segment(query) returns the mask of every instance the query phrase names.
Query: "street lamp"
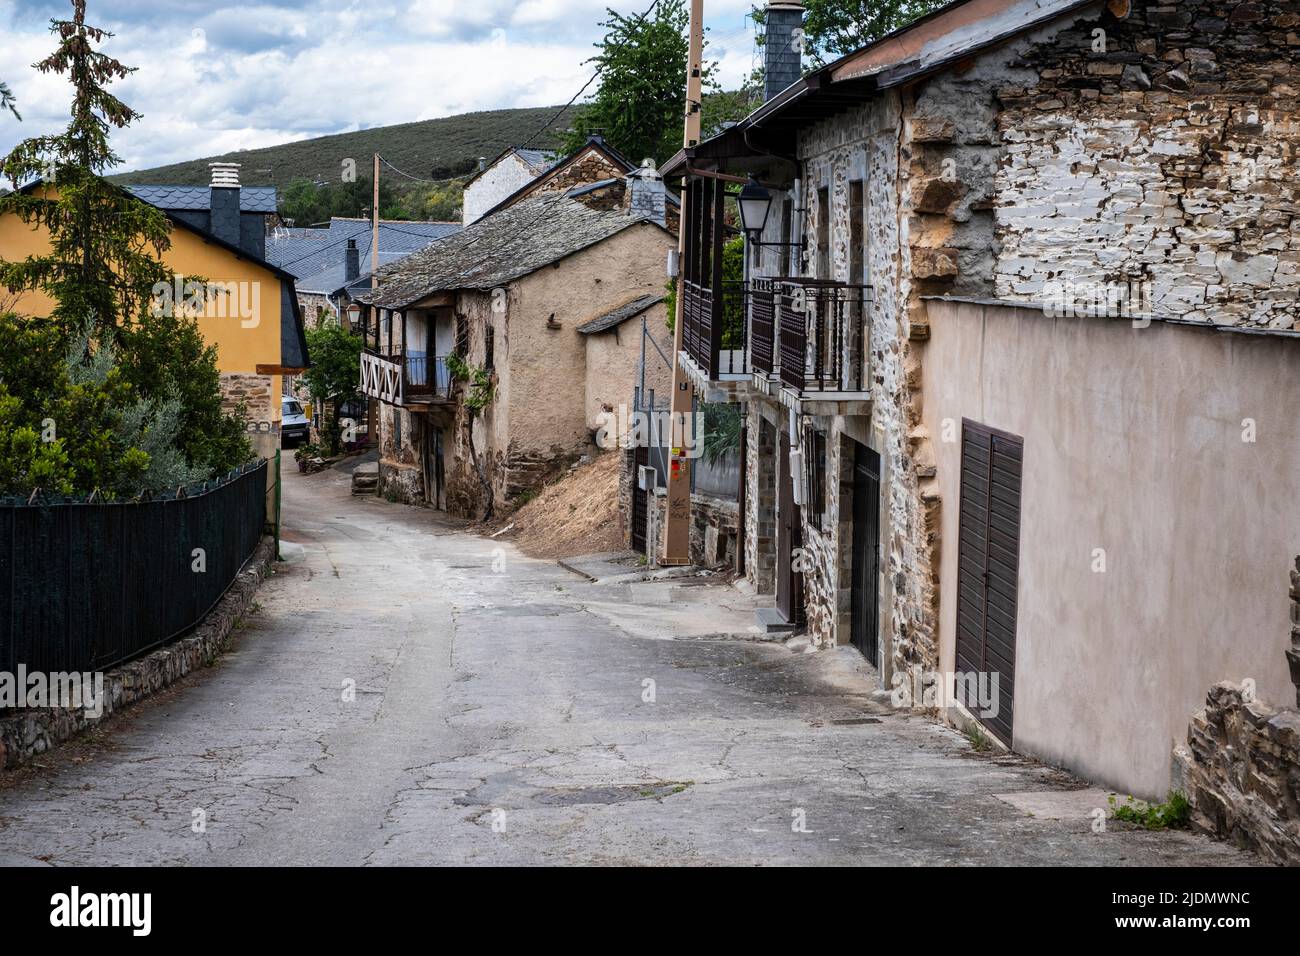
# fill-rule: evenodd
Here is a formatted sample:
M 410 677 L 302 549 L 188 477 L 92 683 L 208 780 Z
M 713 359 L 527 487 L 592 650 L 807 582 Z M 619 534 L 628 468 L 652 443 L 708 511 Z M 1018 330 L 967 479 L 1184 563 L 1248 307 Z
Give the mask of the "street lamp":
M 738 203 L 743 229 L 751 237 L 751 241 L 757 244 L 758 240 L 765 228 L 772 205 L 772 194 L 751 176 L 740 192 L 738 198 Z

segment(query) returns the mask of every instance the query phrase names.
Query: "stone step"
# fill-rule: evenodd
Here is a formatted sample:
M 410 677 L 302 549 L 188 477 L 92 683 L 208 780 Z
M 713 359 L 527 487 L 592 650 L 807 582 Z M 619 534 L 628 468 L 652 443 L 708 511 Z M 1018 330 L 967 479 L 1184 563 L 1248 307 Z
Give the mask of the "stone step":
M 754 615 L 756 624 L 760 631 L 767 634 L 787 633 L 795 631 L 795 625 L 785 619 L 776 607 L 764 607 L 756 610 Z

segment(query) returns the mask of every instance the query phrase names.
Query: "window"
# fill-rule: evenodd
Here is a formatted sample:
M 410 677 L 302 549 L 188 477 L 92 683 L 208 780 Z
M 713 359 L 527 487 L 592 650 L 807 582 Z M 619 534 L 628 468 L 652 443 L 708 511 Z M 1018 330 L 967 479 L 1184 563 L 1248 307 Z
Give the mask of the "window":
M 863 180 L 855 180 L 850 185 L 850 272 L 848 281 L 852 284 L 865 283 L 864 260 L 865 253 L 864 212 L 865 201 Z
M 460 313 L 456 313 L 455 318 L 455 344 L 454 349 L 455 353 L 465 359 L 468 354 L 468 342 L 469 338 L 468 325 L 466 316 Z
M 826 508 L 828 496 L 827 481 L 827 435 L 825 431 L 811 427 L 805 428 L 804 439 L 805 466 L 807 477 L 807 506 L 810 523 L 825 531 Z
M 485 351 L 484 368 L 490 370 L 494 368 L 494 345 L 495 331 L 490 319 L 485 325 L 485 332 L 484 347 Z
M 795 238 L 792 232 L 793 201 L 788 198 L 783 201 L 781 216 L 781 241 L 787 243 L 795 243 Z M 795 252 L 795 245 L 786 245 L 782 249 L 779 272 L 781 276 L 792 276 L 794 271 L 793 260 Z
M 830 192 L 828 187 L 824 187 L 818 190 L 817 222 L 817 253 L 816 278 L 830 279 L 830 251 L 831 213 Z

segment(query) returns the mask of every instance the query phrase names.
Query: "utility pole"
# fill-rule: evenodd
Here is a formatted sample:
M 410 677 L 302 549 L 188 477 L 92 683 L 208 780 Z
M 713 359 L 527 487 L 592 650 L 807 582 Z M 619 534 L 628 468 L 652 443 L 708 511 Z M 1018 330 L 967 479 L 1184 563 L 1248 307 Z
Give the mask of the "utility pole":
M 687 437 L 683 430 L 691 420 L 693 406 L 693 389 L 681 365 L 683 342 L 685 293 L 684 286 L 686 238 L 689 204 L 683 191 L 680 214 L 677 289 L 674 331 L 672 413 L 672 441 L 661 565 L 689 565 L 691 461 L 686 457 Z M 701 137 L 702 65 L 704 43 L 703 0 L 691 0 L 684 133 L 684 147 L 690 149 L 697 145 Z
M 379 246 L 379 191 L 380 157 L 376 151 L 373 156 L 372 238 L 370 283 L 372 299 L 378 288 Z M 372 397 L 367 397 L 367 444 L 375 447 L 379 447 L 377 400 Z M 378 305 L 371 305 L 371 315 L 374 321 L 376 350 L 381 351 L 380 344 L 381 326 Z
M 379 195 L 380 155 L 376 152 L 373 157 L 373 181 L 371 272 L 371 284 L 372 292 L 377 289 L 377 273 L 379 265 Z

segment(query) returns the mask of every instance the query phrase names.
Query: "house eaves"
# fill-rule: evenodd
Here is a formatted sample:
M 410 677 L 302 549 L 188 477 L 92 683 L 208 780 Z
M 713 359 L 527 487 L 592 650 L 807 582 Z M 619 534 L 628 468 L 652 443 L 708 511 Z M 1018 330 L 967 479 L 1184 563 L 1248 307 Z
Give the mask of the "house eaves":
M 646 225 L 664 229 L 649 219 L 631 216 L 623 209 L 597 210 L 565 195 L 552 193 L 526 199 L 495 214 L 476 221 L 463 231 L 412 254 L 376 273 L 378 289 L 358 294 L 357 300 L 388 309 L 406 309 L 436 293 L 461 290 L 485 291 L 501 287 L 604 241 L 633 226 Z
M 599 333 L 613 329 L 625 322 L 640 315 L 656 305 L 665 301 L 665 295 L 648 294 L 640 297 L 614 310 L 580 325 L 575 329 L 578 333 L 587 335 Z

